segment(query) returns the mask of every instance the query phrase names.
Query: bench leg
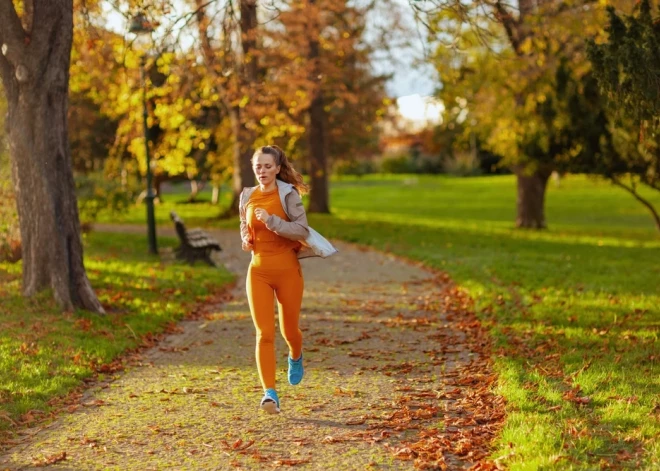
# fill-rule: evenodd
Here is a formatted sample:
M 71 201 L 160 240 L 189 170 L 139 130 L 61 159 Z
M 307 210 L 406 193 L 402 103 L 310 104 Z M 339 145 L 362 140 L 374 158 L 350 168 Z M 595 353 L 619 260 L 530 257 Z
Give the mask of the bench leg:
M 208 265 L 213 267 L 217 267 L 217 264 L 211 259 L 212 250 L 207 250 L 204 255 L 203 258 L 203 259 Z

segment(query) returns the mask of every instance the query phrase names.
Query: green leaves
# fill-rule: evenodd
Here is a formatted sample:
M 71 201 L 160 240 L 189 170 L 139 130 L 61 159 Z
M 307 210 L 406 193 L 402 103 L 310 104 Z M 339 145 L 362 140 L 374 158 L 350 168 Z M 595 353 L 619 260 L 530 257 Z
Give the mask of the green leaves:
M 660 78 L 660 28 L 654 24 L 648 0 L 643 0 L 639 6 L 639 13 L 635 16 L 619 16 L 612 7 L 608 7 L 609 25 L 607 29 L 608 41 L 598 45 L 594 40 L 589 41 L 588 55 L 593 64 L 595 74 L 602 88 L 618 110 L 637 121 L 656 120 L 660 113 L 660 89 L 657 85 Z

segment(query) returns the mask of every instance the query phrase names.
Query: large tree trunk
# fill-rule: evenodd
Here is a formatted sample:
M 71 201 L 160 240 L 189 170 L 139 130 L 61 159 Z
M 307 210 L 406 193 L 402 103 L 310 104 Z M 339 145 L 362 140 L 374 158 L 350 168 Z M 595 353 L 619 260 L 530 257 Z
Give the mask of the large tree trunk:
M 309 110 L 310 128 L 308 134 L 310 154 L 309 159 L 309 170 L 311 187 L 308 211 L 314 213 L 330 213 L 329 201 L 326 140 L 326 127 L 327 119 L 324 104 L 322 85 L 322 74 L 320 63 L 319 37 L 320 33 L 320 13 L 315 0 L 309 0 L 308 6 L 311 19 L 309 29 L 309 54 L 308 58 L 311 64 L 311 77 L 314 84 L 313 96 Z
M 240 194 L 244 187 L 255 185 L 255 180 L 250 160 L 252 155 L 255 137 L 253 132 L 246 126 L 247 114 L 244 109 L 235 104 L 236 98 L 243 96 L 246 92 L 253 99 L 255 93 L 254 89 L 258 78 L 258 64 L 255 55 L 257 48 L 256 34 L 257 22 L 257 0 L 240 0 L 240 24 L 243 59 L 241 65 L 236 65 L 237 71 L 236 83 L 230 84 L 236 87 L 235 94 L 225 89 L 222 97 L 225 108 L 230 118 L 234 138 L 233 159 L 233 181 L 232 188 L 233 192 L 232 201 L 228 209 L 222 216 L 225 217 L 238 214 Z M 218 77 L 218 71 L 216 67 L 216 55 L 209 36 L 210 19 L 206 13 L 205 8 L 208 3 L 203 0 L 196 0 L 198 30 L 200 34 L 202 51 L 211 71 Z
M 8 109 L 7 129 L 23 252 L 23 293 L 30 296 L 50 287 L 56 300 L 66 311 L 78 307 L 101 313 L 103 309 L 95 294 L 87 277 L 83 262 L 83 250 L 67 130 L 69 67 L 73 31 L 72 0 L 52 0 L 34 5 L 29 1 L 26 11 L 34 14 L 33 18 L 24 17 L 22 26 L 10 0 L 0 0 L 0 38 L 3 54 L 0 58 L 0 72 L 7 95 Z
M 327 168 L 326 141 L 326 119 L 322 93 L 319 89 L 317 94 L 312 101 L 309 112 L 310 116 L 309 145 L 310 150 L 309 163 L 309 168 L 311 188 L 310 194 L 308 211 L 314 213 L 330 213 Z
M 514 169 L 517 176 L 517 211 L 516 226 L 520 228 L 530 228 L 539 229 L 546 228 L 545 211 L 545 194 L 549 177 L 552 172 L 546 171 L 539 171 L 529 174 L 521 168 Z
M 523 165 L 517 165 L 513 169 L 517 177 L 517 209 L 516 226 L 522 228 L 532 228 L 539 229 L 546 228 L 545 212 L 544 208 L 546 187 L 551 171 L 546 168 L 537 171 L 532 174 L 526 172 Z M 512 8 L 499 1 L 493 4 L 496 18 L 504 28 L 514 53 L 520 58 L 527 54 L 521 48 L 527 38 L 534 34 L 532 26 L 534 21 L 529 19 L 538 7 L 547 2 L 547 0 L 518 0 L 518 18 L 512 12 Z M 525 101 L 525 97 L 522 93 L 516 96 L 516 105 L 522 107 Z
M 254 141 L 254 137 L 251 131 L 246 128 L 244 120 L 241 115 L 241 109 L 237 106 L 231 107 L 230 116 L 234 138 L 233 161 L 234 174 L 233 175 L 233 191 L 232 202 L 227 212 L 227 215 L 234 215 L 238 214 L 240 194 L 244 187 L 255 186 L 255 179 L 251 163 L 251 157 L 254 151 L 252 147 Z
M 245 112 L 238 106 L 234 105 L 231 109 L 231 121 L 235 140 L 234 147 L 234 156 L 233 197 L 229 212 L 234 215 L 238 213 L 240 194 L 244 187 L 256 185 L 251 163 L 251 157 L 254 151 L 253 147 L 255 138 L 254 134 L 246 125 L 249 118 Z M 257 81 L 258 68 L 257 59 L 255 55 L 256 49 L 257 7 L 256 0 L 240 0 L 240 17 L 241 40 L 243 55 L 243 66 L 239 68 L 239 93 L 253 92 Z M 256 99 L 252 95 L 250 99 Z

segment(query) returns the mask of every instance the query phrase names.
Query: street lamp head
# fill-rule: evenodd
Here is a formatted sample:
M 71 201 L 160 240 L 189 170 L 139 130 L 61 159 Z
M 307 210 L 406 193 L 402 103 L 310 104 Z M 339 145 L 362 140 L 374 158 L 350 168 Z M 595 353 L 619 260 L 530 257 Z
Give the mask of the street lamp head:
M 154 30 L 154 26 L 152 22 L 148 19 L 144 13 L 139 13 L 131 19 L 129 27 L 129 32 L 133 33 L 137 35 L 146 34 L 151 34 Z

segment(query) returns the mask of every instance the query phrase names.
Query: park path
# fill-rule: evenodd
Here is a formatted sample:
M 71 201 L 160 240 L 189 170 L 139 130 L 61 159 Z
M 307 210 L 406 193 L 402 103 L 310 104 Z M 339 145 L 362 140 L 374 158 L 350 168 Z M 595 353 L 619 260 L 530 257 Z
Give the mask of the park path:
M 326 260 L 312 259 L 302 260 L 306 286 L 301 324 L 304 340 L 306 376 L 300 386 L 290 386 L 286 379 L 286 345 L 277 334 L 278 382 L 282 413 L 273 417 L 257 410 L 261 392 L 254 362 L 254 331 L 244 292 L 244 276 L 250 256 L 240 251 L 237 231 L 213 230 L 224 249 L 216 258 L 239 277 L 232 298 L 222 305 L 207 306 L 205 318 L 181 322 L 179 329 L 107 382 L 92 385 L 71 413 L 63 412 L 57 420 L 39 431 L 24 431 L 24 441 L 0 458 L 0 469 L 107 470 L 183 470 L 268 469 L 276 467 L 317 470 L 414 469 L 414 461 L 430 469 L 464 469 L 484 458 L 484 436 L 491 438 L 498 425 L 489 419 L 493 412 L 486 390 L 494 376 L 483 368 L 487 363 L 478 350 L 485 342 L 477 323 L 463 314 L 465 299 L 453 299 L 455 292 L 443 277 L 390 255 L 337 242 L 340 253 Z M 131 227 L 107 226 L 100 230 L 129 231 Z M 172 234 L 159 228 L 159 234 Z

